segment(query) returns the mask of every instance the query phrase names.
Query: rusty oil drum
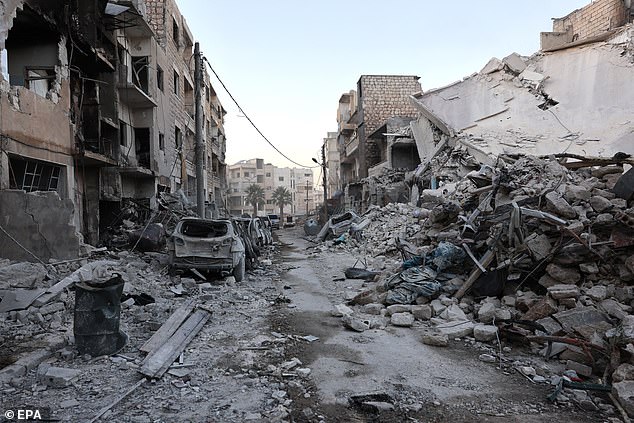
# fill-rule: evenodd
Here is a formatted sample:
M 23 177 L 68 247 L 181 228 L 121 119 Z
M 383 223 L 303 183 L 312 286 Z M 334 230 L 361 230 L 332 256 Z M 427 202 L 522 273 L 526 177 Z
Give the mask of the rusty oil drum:
M 126 334 L 119 329 L 120 324 L 121 296 L 123 291 L 124 283 L 120 275 L 116 274 L 107 281 L 96 281 L 82 282 L 75 285 L 76 290 L 74 314 L 74 329 L 75 343 L 80 354 L 89 354 L 94 357 L 98 356 L 115 354 L 125 346 L 128 338 Z

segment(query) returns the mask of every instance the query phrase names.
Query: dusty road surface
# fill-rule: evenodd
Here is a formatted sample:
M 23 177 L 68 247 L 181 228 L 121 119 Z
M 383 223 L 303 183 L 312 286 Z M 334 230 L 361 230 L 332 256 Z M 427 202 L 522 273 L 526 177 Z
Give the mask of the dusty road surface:
M 48 409 L 50 421 L 81 422 L 163 423 L 182 422 L 450 422 L 541 422 L 550 420 L 572 422 L 602 422 L 616 416 L 578 409 L 570 398 L 552 405 L 545 398 L 552 388 L 546 381 L 550 374 L 562 374 L 557 360 L 541 364 L 534 354 L 524 354 L 519 346 L 505 344 L 503 368 L 478 360 L 482 353 L 497 354 L 496 343 L 481 344 L 472 339 L 451 340 L 448 347 L 430 347 L 420 341 L 427 322 L 415 321 L 413 328 L 395 327 L 377 315 L 378 327 L 360 333 L 344 328 L 341 317 L 332 316 L 332 309 L 360 291 L 365 282 L 343 278 L 343 271 L 358 259 L 343 249 L 330 249 L 304 240 L 299 228 L 276 231 L 277 245 L 266 248 L 259 268 L 252 270 L 244 281 L 237 284 L 231 277 L 205 280 L 167 276 L 164 253 L 107 252 L 109 267 L 125 276 L 127 295 L 151 295 L 155 303 L 126 305 L 121 312 L 121 326 L 130 338 L 120 354 L 99 356 L 79 355 L 73 344 L 73 308 L 75 291 L 67 290 L 51 305 L 0 320 L 1 355 L 4 370 L 0 371 L 0 404 L 4 411 L 30 407 Z M 211 317 L 166 374 L 145 384 L 139 371 L 145 356 L 139 349 L 181 304 L 191 301 L 211 312 Z M 531 365 L 546 376 L 541 384 L 533 384 L 514 370 L 519 365 Z M 24 353 L 32 357 L 22 372 L 6 373 Z M 41 377 L 50 366 L 72 376 Z M 56 269 L 66 275 L 83 265 L 78 263 L 72 267 Z
M 368 421 L 386 422 L 427 421 L 537 422 L 550 421 L 587 422 L 608 421 L 605 416 L 565 406 L 552 405 L 545 398 L 553 387 L 547 384 L 535 385 L 511 370 L 500 370 L 496 364 L 483 363 L 477 359 L 481 351 L 464 341 L 451 341 L 449 347 L 434 347 L 421 343 L 421 328 L 402 328 L 388 325 L 383 329 L 373 329 L 360 333 L 344 328 L 339 317 L 330 314 L 335 305 L 342 303 L 347 292 L 353 292 L 362 286 L 362 280 L 340 280 L 344 269 L 353 265 L 357 259 L 346 252 L 326 251 L 311 254 L 313 244 L 303 239 L 299 230 L 277 232 L 282 245 L 280 260 L 288 269 L 278 282 L 291 302 L 287 308 L 272 316 L 274 330 L 318 337 L 317 342 L 297 343 L 286 351 L 287 358 L 296 357 L 310 370 L 308 396 L 298 389 L 292 397 L 291 414 L 295 421 L 329 421 L 333 422 Z M 350 398 L 362 394 L 373 394 L 365 400 L 377 403 L 358 407 L 350 404 Z

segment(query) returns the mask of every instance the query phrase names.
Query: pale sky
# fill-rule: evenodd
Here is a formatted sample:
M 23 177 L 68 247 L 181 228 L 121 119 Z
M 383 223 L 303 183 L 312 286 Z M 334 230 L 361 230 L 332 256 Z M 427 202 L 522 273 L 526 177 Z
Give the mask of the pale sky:
M 312 0 L 238 0 L 228 1 L 177 0 L 180 9 L 202 51 L 245 111 L 265 135 L 290 158 L 304 165 L 314 165 L 311 158 L 318 157 L 325 133 L 337 131 L 336 112 L 340 94 L 356 88 L 357 81 L 362 74 L 396 74 L 419 75 L 423 90 L 444 86 L 480 70 L 492 56 L 502 58 L 513 52 L 528 56 L 539 50 L 539 32 L 552 30 L 551 18 L 560 17 L 588 4 L 591 0 L 535 0 L 527 1 L 489 0 L 470 1 L 396 0 Z M 217 81 L 212 76 L 212 82 L 226 110 L 227 164 L 258 157 L 281 167 L 295 167 L 272 149 L 243 118 Z

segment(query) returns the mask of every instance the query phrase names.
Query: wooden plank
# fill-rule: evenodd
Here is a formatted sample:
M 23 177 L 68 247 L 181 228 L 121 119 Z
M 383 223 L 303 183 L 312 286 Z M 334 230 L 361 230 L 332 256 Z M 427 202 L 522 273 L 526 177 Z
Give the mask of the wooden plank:
M 459 299 L 463 297 L 473 284 L 483 272 L 481 271 L 480 267 L 476 267 L 472 272 L 469 277 L 454 296 L 455 298 Z M 485 253 L 480 262 L 482 267 L 486 267 L 492 262 L 495 257 L 496 253 L 494 247 Z
M 177 309 L 152 336 L 152 337 L 141 346 L 140 351 L 148 353 L 156 349 L 166 342 L 176 331 L 190 314 L 194 307 L 194 300 L 191 299 Z
M 141 364 L 139 372 L 151 378 L 160 378 L 185 348 L 202 328 L 209 318 L 211 314 L 207 311 L 202 309 L 197 309 L 169 339 L 156 350 L 152 351 Z
M 140 386 L 148 380 L 143 378 L 130 388 L 118 397 L 116 398 L 106 406 L 101 409 L 94 418 L 89 421 L 89 423 L 93 423 L 97 421 L 112 408 L 119 403 L 129 395 Z

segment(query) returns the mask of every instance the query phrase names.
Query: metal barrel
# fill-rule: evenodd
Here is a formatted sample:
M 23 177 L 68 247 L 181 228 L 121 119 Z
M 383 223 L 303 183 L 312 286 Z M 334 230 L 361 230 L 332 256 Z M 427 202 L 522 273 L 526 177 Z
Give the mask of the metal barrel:
M 76 284 L 76 292 L 74 314 L 74 332 L 76 347 L 81 354 L 88 354 L 95 356 L 115 354 L 124 347 L 128 339 L 127 335 L 119 330 L 121 303 L 120 299 L 123 291 L 124 282 L 119 275 L 115 275 L 110 279 L 104 282 L 84 282 Z

